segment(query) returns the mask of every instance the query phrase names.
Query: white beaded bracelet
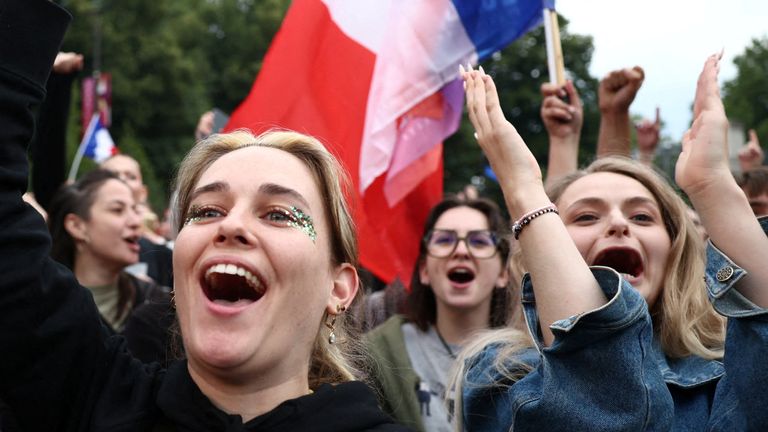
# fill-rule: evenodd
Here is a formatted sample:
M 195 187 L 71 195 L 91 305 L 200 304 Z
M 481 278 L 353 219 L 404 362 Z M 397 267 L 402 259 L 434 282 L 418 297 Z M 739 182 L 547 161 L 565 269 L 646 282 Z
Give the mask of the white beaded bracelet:
M 547 213 L 552 213 L 559 214 L 557 207 L 553 204 L 549 204 L 549 205 L 542 207 L 527 213 L 520 218 L 512 225 L 512 229 L 514 236 L 517 241 L 521 232 L 525 226 L 529 224 L 532 220 L 539 216 L 543 215 Z

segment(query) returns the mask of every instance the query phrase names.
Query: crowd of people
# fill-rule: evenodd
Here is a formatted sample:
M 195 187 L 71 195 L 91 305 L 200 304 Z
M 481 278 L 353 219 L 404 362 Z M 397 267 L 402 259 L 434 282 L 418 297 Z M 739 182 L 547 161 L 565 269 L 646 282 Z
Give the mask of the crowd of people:
M 67 93 L 48 92 L 51 72 L 68 73 L 82 68 L 82 56 L 57 54 L 70 17 L 64 9 L 47 0 L 0 0 L 0 272 L 0 431 L 102 430 L 117 431 L 294 431 L 712 430 L 747 431 L 767 429 L 768 375 L 758 366 L 768 353 L 768 269 L 761 261 L 768 251 L 768 176 L 756 132 L 739 155 L 742 173 L 732 176 L 728 162 L 727 121 L 717 82 L 720 54 L 707 58 L 696 87 L 693 124 L 684 137 L 673 180 L 684 196 L 652 166 L 660 131 L 660 116 L 632 125 L 628 110 L 645 77 L 641 67 L 616 70 L 601 80 L 598 97 L 601 120 L 595 161 L 579 169 L 578 156 L 583 117 L 582 103 L 574 83 L 541 85 L 541 116 L 551 143 L 546 175 L 502 110 L 492 77 L 479 68 L 461 67 L 468 113 L 478 143 L 496 173 L 510 220 L 506 220 L 498 204 L 469 190 L 445 197 L 428 215 L 411 281 L 387 287 L 374 302 L 367 302 L 359 270 L 355 228 L 344 193 L 348 180 L 337 159 L 314 137 L 291 131 L 211 133 L 212 113 L 202 116 L 195 144 L 180 164 L 168 217 L 174 227 L 163 231 L 148 203 L 139 163 L 128 155 L 116 155 L 73 183 L 63 183 L 63 172 L 31 177 L 26 151 L 37 152 L 61 133 L 61 110 L 37 111 L 34 107 L 68 100 Z M 37 201 L 28 198 L 29 178 L 35 183 Z M 637 155 L 631 158 L 632 127 L 637 137 Z M 53 125 L 36 133 L 37 124 Z

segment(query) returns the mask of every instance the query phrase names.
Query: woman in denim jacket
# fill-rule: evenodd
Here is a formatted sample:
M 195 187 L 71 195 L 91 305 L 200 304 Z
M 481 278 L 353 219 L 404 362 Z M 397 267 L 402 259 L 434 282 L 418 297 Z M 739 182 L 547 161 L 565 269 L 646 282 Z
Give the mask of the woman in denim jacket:
M 661 178 L 629 161 L 617 158 L 604 159 L 563 181 L 548 198 L 543 189 L 539 167 L 513 126 L 504 119 L 492 79 L 481 71 L 464 71 L 468 110 L 480 144 L 498 175 L 511 216 L 520 218 L 515 225 L 525 266 L 531 273 L 524 278 L 523 305 L 536 349 L 527 349 L 524 337 L 512 330 L 486 335 L 466 350 L 460 373 L 464 424 L 468 430 L 764 430 L 768 421 L 764 410 L 767 375 L 754 366 L 768 355 L 768 327 L 765 316 L 768 294 L 760 289 L 766 285 L 768 274 L 757 257 L 768 255 L 768 242 L 728 170 L 726 137 L 727 123 L 717 87 L 718 55 L 707 60 L 699 81 L 694 109 L 695 121 L 684 140 L 675 179 L 692 200 L 719 251 L 710 245 L 706 281 L 715 310 L 730 318 L 727 331 L 704 299 L 702 248 L 683 204 Z M 551 202 L 550 198 L 559 206 L 560 218 Z

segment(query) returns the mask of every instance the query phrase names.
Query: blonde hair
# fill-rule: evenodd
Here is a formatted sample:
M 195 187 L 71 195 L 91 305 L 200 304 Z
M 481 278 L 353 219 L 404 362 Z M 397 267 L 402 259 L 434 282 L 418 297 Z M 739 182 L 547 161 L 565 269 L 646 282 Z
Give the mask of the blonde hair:
M 321 194 L 321 200 L 325 205 L 326 218 L 329 224 L 331 259 L 332 265 L 347 263 L 357 267 L 358 250 L 355 227 L 345 197 L 349 184 L 348 176 L 340 164 L 318 139 L 297 132 L 276 130 L 268 131 L 257 136 L 246 130 L 238 130 L 225 134 L 214 134 L 198 142 L 181 163 L 175 182 L 177 198 L 173 211 L 174 230 L 178 232 L 189 211 L 191 194 L 203 173 L 217 160 L 225 154 L 245 147 L 267 147 L 282 150 L 298 158 L 309 168 Z M 360 373 L 354 365 L 361 362 L 359 339 L 352 334 L 352 326 L 345 322 L 348 314 L 339 314 L 333 327 L 338 341 L 334 344 L 328 344 L 329 331 L 322 323 L 318 323 L 318 332 L 313 346 L 309 371 L 309 386 L 314 388 L 323 383 L 336 383 L 352 380 Z M 349 309 L 354 310 L 362 300 L 362 290 L 358 289 L 357 294 Z M 323 316 L 323 322 L 329 319 L 327 311 Z
M 556 204 L 567 188 L 575 181 L 590 174 L 605 172 L 623 175 L 639 182 L 653 195 L 659 206 L 666 229 L 671 241 L 671 248 L 665 268 L 661 296 L 650 312 L 662 349 L 667 356 L 679 358 L 694 355 L 707 359 L 722 358 L 725 334 L 724 319 L 715 312 L 707 297 L 704 283 L 705 265 L 704 243 L 687 211 L 687 206 L 665 179 L 652 169 L 625 157 L 613 156 L 599 159 L 583 170 L 568 175 L 552 186 L 548 192 L 550 199 Z

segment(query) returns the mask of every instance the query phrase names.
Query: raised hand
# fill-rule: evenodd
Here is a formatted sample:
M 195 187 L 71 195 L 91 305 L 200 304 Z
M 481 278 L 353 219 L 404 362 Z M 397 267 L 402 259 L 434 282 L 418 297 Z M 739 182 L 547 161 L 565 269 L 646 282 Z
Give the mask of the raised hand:
M 761 166 L 765 156 L 760 144 L 755 129 L 749 129 L 749 140 L 745 146 L 738 151 L 738 156 L 742 172 L 750 170 Z
M 660 110 L 657 106 L 656 111 L 655 120 L 652 121 L 645 119 L 636 125 L 637 139 L 639 158 L 641 162 L 647 165 L 651 164 L 659 142 L 660 140 L 660 130 L 661 126 L 660 115 Z
M 708 192 L 711 187 L 726 179 L 732 179 L 729 167 L 727 142 L 728 122 L 721 99 L 717 79 L 722 53 L 710 56 L 705 63 L 703 70 L 699 76 L 694 103 L 694 121 L 690 129 L 683 135 L 682 148 L 676 167 L 675 179 L 679 186 L 693 199 Z
M 550 345 L 555 338 L 549 326 L 555 321 L 596 309 L 605 303 L 605 297 L 568 233 L 561 219 L 553 213 L 548 213 L 537 218 L 535 222 L 527 226 L 518 240 L 522 252 L 523 262 L 533 281 L 541 330 L 545 344 Z M 464 80 L 469 118 L 476 130 L 477 139 L 499 180 L 510 215 L 514 221 L 532 210 L 548 207 L 551 203 L 543 188 L 541 171 L 536 160 L 512 124 L 504 117 L 493 80 L 480 69 L 476 70 L 460 68 Z
M 709 57 L 698 80 L 694 108 L 694 121 L 690 130 L 685 133 L 682 143 L 682 151 L 678 159 L 675 176 L 677 183 L 689 196 L 714 244 L 733 262 L 747 271 L 747 276 L 738 281 L 738 289 L 741 294 L 760 307 L 768 308 L 768 269 L 765 265 L 765 258 L 768 254 L 768 240 L 753 214 L 745 195 L 729 171 L 727 139 L 728 123 L 720 96 L 717 81 L 721 53 Z
M 84 58 L 82 54 L 71 52 L 59 52 L 54 61 L 53 72 L 60 74 L 70 74 L 82 70 L 83 66 Z
M 541 86 L 541 91 L 543 98 L 541 110 L 541 116 L 549 137 L 549 157 L 546 184 L 551 185 L 564 176 L 578 169 L 578 152 L 580 136 L 583 120 L 583 110 L 580 98 L 572 81 L 568 80 L 563 86 L 546 83 Z M 568 102 L 562 100 L 564 96 L 568 96 Z
M 597 156 L 602 157 L 610 155 L 630 156 L 631 130 L 629 108 L 644 80 L 644 70 L 637 65 L 633 68 L 617 70 L 610 73 L 601 80 L 598 91 L 598 99 L 601 116 L 597 148 Z
M 482 69 L 474 70 L 470 68 L 466 70 L 462 67 L 461 72 L 465 85 L 467 107 L 470 120 L 476 131 L 476 136 L 479 144 L 489 161 L 505 193 L 510 192 L 522 191 L 529 187 L 543 189 L 541 171 L 536 160 L 512 124 L 504 117 L 494 82 Z
M 644 70 L 638 66 L 612 71 L 600 81 L 598 92 L 599 106 L 600 111 L 604 113 L 609 112 L 627 112 L 643 82 L 644 78 Z
M 655 151 L 660 139 L 660 111 L 657 106 L 655 120 L 652 121 L 645 119 L 636 125 L 638 145 L 639 152 L 650 153 L 656 152 Z
M 542 84 L 541 88 L 541 92 L 543 99 L 542 106 L 540 111 L 542 120 L 547 130 L 551 140 L 555 138 L 564 140 L 569 139 L 573 139 L 578 140 L 581 130 L 583 122 L 583 109 L 579 95 L 572 81 L 568 80 L 563 86 L 559 86 L 549 83 Z M 562 100 L 566 95 L 568 98 L 569 102 Z

